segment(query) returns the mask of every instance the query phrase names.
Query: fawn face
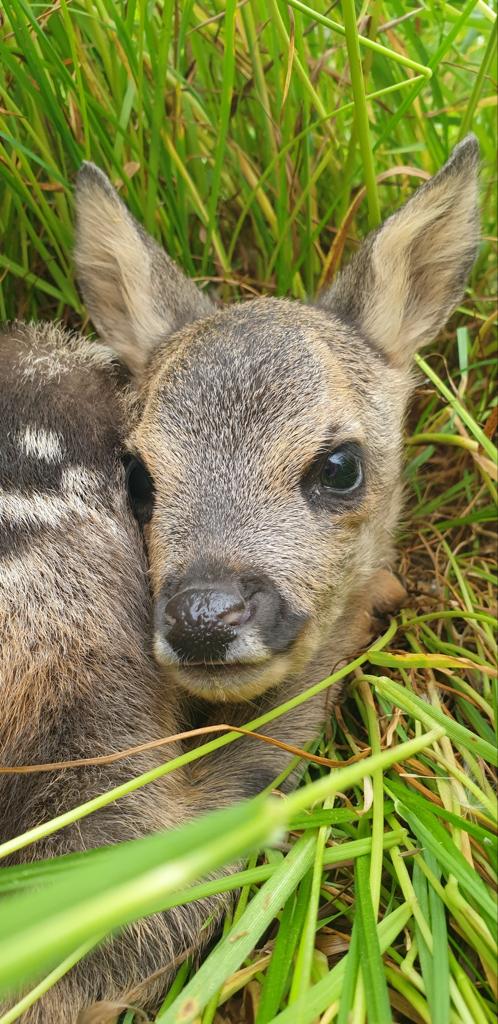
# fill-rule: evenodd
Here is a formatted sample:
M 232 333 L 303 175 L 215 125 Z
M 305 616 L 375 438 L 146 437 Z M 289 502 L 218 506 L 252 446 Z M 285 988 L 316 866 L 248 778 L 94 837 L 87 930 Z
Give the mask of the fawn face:
M 369 380 L 362 379 L 359 341 L 356 372 L 351 370 L 351 342 L 340 323 L 322 312 L 285 301 L 262 299 L 202 319 L 159 346 L 150 363 L 140 414 L 129 438 L 130 449 L 141 463 L 129 463 L 129 489 L 138 514 L 145 521 L 155 605 L 154 643 L 157 660 L 173 666 L 179 681 L 207 696 L 253 696 L 303 667 L 322 643 L 353 592 L 367 585 L 369 577 L 386 554 L 386 526 L 394 525 L 398 502 L 398 455 L 404 383 L 396 370 L 384 391 L 385 364 L 381 357 L 369 354 Z
M 400 455 L 403 417 L 410 388 L 410 359 L 415 350 L 434 336 L 460 298 L 477 246 L 477 145 L 471 136 L 457 148 L 444 168 L 365 241 L 350 265 L 315 305 L 264 298 L 218 310 L 135 223 L 104 174 L 86 163 L 79 174 L 77 263 L 82 290 L 95 324 L 137 377 L 137 401 L 129 442 L 127 474 L 130 499 L 146 537 L 154 601 L 154 648 L 157 661 L 169 666 L 183 687 L 212 700 L 250 698 L 298 673 L 327 645 L 339 620 L 344 623 L 377 571 L 388 564 L 400 502 Z

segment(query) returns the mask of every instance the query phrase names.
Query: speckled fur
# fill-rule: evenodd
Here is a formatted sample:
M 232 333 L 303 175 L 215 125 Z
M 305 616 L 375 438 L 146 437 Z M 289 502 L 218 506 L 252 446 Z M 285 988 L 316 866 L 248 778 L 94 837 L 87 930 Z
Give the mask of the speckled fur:
M 127 394 L 111 351 L 49 325 L 16 324 L 6 327 L 0 337 L 0 763 L 14 765 L 97 756 L 179 731 L 174 688 L 160 675 L 149 652 L 150 600 L 142 540 L 127 504 L 120 456 Z M 98 999 L 115 1000 L 191 946 L 198 950 L 209 939 L 226 904 L 224 896 L 141 921 L 94 953 L 21 1017 L 23 1024 L 74 1024 L 81 1008 Z M 224 792 L 206 794 L 199 782 L 194 788 L 186 771 L 179 771 L 18 853 L 10 862 L 61 854 L 136 837 L 180 824 L 210 805 L 225 803 Z M 0 834 L 3 841 L 179 754 L 178 745 L 108 766 L 32 775 L 0 776 Z M 171 968 L 143 991 L 138 1003 L 153 1004 L 171 977 Z M 209 914 L 214 914 L 211 926 L 201 930 Z
M 133 219 L 102 172 L 87 163 L 79 173 L 76 258 L 83 294 L 100 333 L 128 363 L 137 380 L 137 400 L 127 445 L 147 465 L 156 489 L 154 512 L 145 532 L 154 600 L 167 580 L 181 579 L 195 564 L 198 578 L 222 568 L 235 574 L 250 571 L 269 576 L 294 612 L 307 615 L 307 622 L 288 651 L 216 676 L 175 663 L 168 668 L 187 695 L 186 706 L 211 719 L 228 717 L 241 723 L 303 691 L 356 652 L 368 637 L 372 606 L 396 606 L 402 593 L 389 571 L 393 558 L 393 538 L 400 511 L 402 424 L 412 384 L 410 367 L 413 351 L 433 338 L 461 297 L 478 244 L 477 143 L 470 135 L 453 153 L 446 166 L 365 242 L 344 272 L 314 305 L 267 298 L 217 309 L 182 274 Z M 359 442 L 364 452 L 366 487 L 357 506 L 325 510 L 312 504 L 302 491 L 303 474 L 320 450 L 330 450 L 349 438 Z M 247 795 L 274 778 L 289 760 L 283 752 L 256 748 L 244 740 L 217 757 L 206 758 L 198 771 L 223 787 L 232 776 L 245 772 Z M 267 732 L 301 745 L 313 737 L 326 715 L 326 698 L 321 695 L 270 724 Z

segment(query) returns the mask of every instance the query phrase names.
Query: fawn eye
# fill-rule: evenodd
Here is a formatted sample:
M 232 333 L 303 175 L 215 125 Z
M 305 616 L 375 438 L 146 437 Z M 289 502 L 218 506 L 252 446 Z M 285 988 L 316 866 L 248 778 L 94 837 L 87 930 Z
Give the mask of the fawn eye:
M 149 521 L 152 515 L 154 500 L 154 487 L 152 479 L 144 464 L 137 457 L 127 454 L 124 458 L 125 472 L 125 479 L 128 497 L 133 513 L 138 522 L 143 525 Z
M 363 468 L 361 458 L 355 447 L 348 445 L 343 445 L 328 455 L 322 465 L 319 479 L 321 487 L 327 491 L 341 495 L 349 494 L 357 490 L 363 482 Z

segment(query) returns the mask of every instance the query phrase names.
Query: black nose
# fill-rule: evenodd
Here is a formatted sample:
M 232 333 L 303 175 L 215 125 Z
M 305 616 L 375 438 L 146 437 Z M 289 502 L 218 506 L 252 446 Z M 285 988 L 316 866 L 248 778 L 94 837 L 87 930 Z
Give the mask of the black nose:
M 185 661 L 202 661 L 206 662 L 223 660 L 228 646 L 236 637 L 239 628 L 248 622 L 251 616 L 251 605 L 246 602 L 237 586 L 231 583 L 206 584 L 192 585 L 176 593 L 166 604 L 164 610 L 164 636 L 176 653 Z

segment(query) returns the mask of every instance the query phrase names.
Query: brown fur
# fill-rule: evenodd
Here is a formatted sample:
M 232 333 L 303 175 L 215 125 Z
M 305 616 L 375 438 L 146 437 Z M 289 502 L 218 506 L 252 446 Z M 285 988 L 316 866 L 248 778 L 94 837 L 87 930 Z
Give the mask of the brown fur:
M 120 452 L 125 414 L 125 395 L 112 352 L 51 326 L 13 324 L 0 335 L 0 763 L 14 765 L 96 756 L 178 731 L 174 691 L 159 674 L 148 649 L 150 601 L 142 541 L 126 501 Z M 222 897 L 138 922 L 90 956 L 22 1017 L 24 1024 L 74 1024 L 80 1009 L 97 999 L 119 999 L 157 969 L 173 961 L 186 947 L 199 948 L 208 940 L 226 903 Z M 210 803 L 200 784 L 194 791 L 186 771 L 178 771 L 24 850 L 13 859 L 19 861 L 61 854 L 138 837 L 159 829 L 177 826 Z M 176 746 L 102 768 L 87 768 L 41 775 L 0 776 L 0 836 L 4 841 L 182 752 Z M 173 971 L 168 970 L 149 986 L 138 1002 L 148 1004 L 161 994 Z M 200 933 L 210 913 L 214 922 Z
M 106 352 L 48 327 L 13 326 L 0 342 L 0 452 L 11 452 L 0 466 L 0 552 L 3 587 L 0 596 L 1 759 L 12 764 L 73 758 L 118 749 L 176 730 L 178 722 L 227 718 L 241 724 L 317 682 L 368 640 L 373 608 L 385 611 L 402 595 L 390 572 L 401 495 L 400 472 L 401 426 L 411 386 L 409 367 L 412 351 L 432 337 L 460 297 L 476 248 L 476 143 L 468 138 L 441 172 L 366 242 L 351 265 L 314 307 L 268 298 L 218 311 L 138 227 L 102 173 L 88 164 L 80 174 L 77 260 L 82 288 L 97 327 L 137 376 L 133 413 L 127 408 L 117 370 Z M 167 579 L 180 580 L 195 566 L 198 575 L 257 573 L 270 581 L 284 608 L 302 624 L 290 644 L 275 652 L 261 622 L 244 631 L 222 669 L 183 664 L 164 644 L 156 618 L 155 653 L 161 672 L 148 652 L 149 594 L 140 536 L 126 504 L 119 450 L 126 419 L 132 421 L 127 444 L 147 465 L 156 489 L 154 512 L 145 532 L 155 606 Z M 289 761 L 288 754 L 243 740 L 201 761 L 190 775 L 177 773 L 36 846 L 22 856 L 47 856 L 125 839 L 177 824 L 199 811 L 250 795 L 271 781 Z M 208 909 L 221 913 L 223 901 L 178 909 L 129 928 L 74 971 L 24 1017 L 25 1024 L 73 1024 L 79 1008 L 96 999 L 115 1000 L 189 945 L 201 947 L 200 928 Z M 149 753 L 131 764 L 1 781 L 1 830 L 4 839 L 161 761 L 161 753 Z M 318 457 L 350 440 L 361 448 L 366 483 L 355 501 L 326 506 L 308 476 Z M 323 695 L 273 722 L 267 731 L 296 745 L 314 738 L 327 712 Z M 167 974 L 150 985 L 139 1005 L 149 1005 L 165 985 Z
M 410 363 L 414 350 L 433 337 L 461 296 L 477 247 L 477 143 L 471 135 L 454 152 L 445 167 L 363 244 L 355 259 L 315 305 L 265 298 L 217 310 L 180 272 L 133 219 L 101 171 L 85 164 L 78 181 L 78 232 L 76 256 L 82 290 L 95 324 L 137 376 L 137 403 L 127 445 L 145 464 L 156 487 L 153 515 L 145 530 L 156 614 L 155 656 L 187 694 L 186 707 L 209 718 L 226 717 L 223 702 L 230 701 L 230 718 L 240 723 L 300 692 L 352 655 L 363 641 L 376 589 L 383 589 L 393 557 L 393 538 L 400 510 L 402 423 L 411 387 Z M 249 572 L 270 580 L 290 614 L 304 623 L 288 648 L 274 651 L 262 628 L 250 627 L 228 649 L 223 667 L 184 663 L 165 640 L 161 618 L 161 595 L 173 580 L 239 578 Z M 321 452 L 332 451 L 349 439 L 361 447 L 366 483 L 357 501 L 325 508 L 306 485 L 307 475 Z M 253 750 L 245 739 L 219 757 L 205 760 L 198 770 L 221 785 L 245 767 L 247 795 L 263 786 L 288 760 L 282 752 Z M 300 745 L 314 736 L 326 713 L 322 696 L 277 720 L 268 731 Z

